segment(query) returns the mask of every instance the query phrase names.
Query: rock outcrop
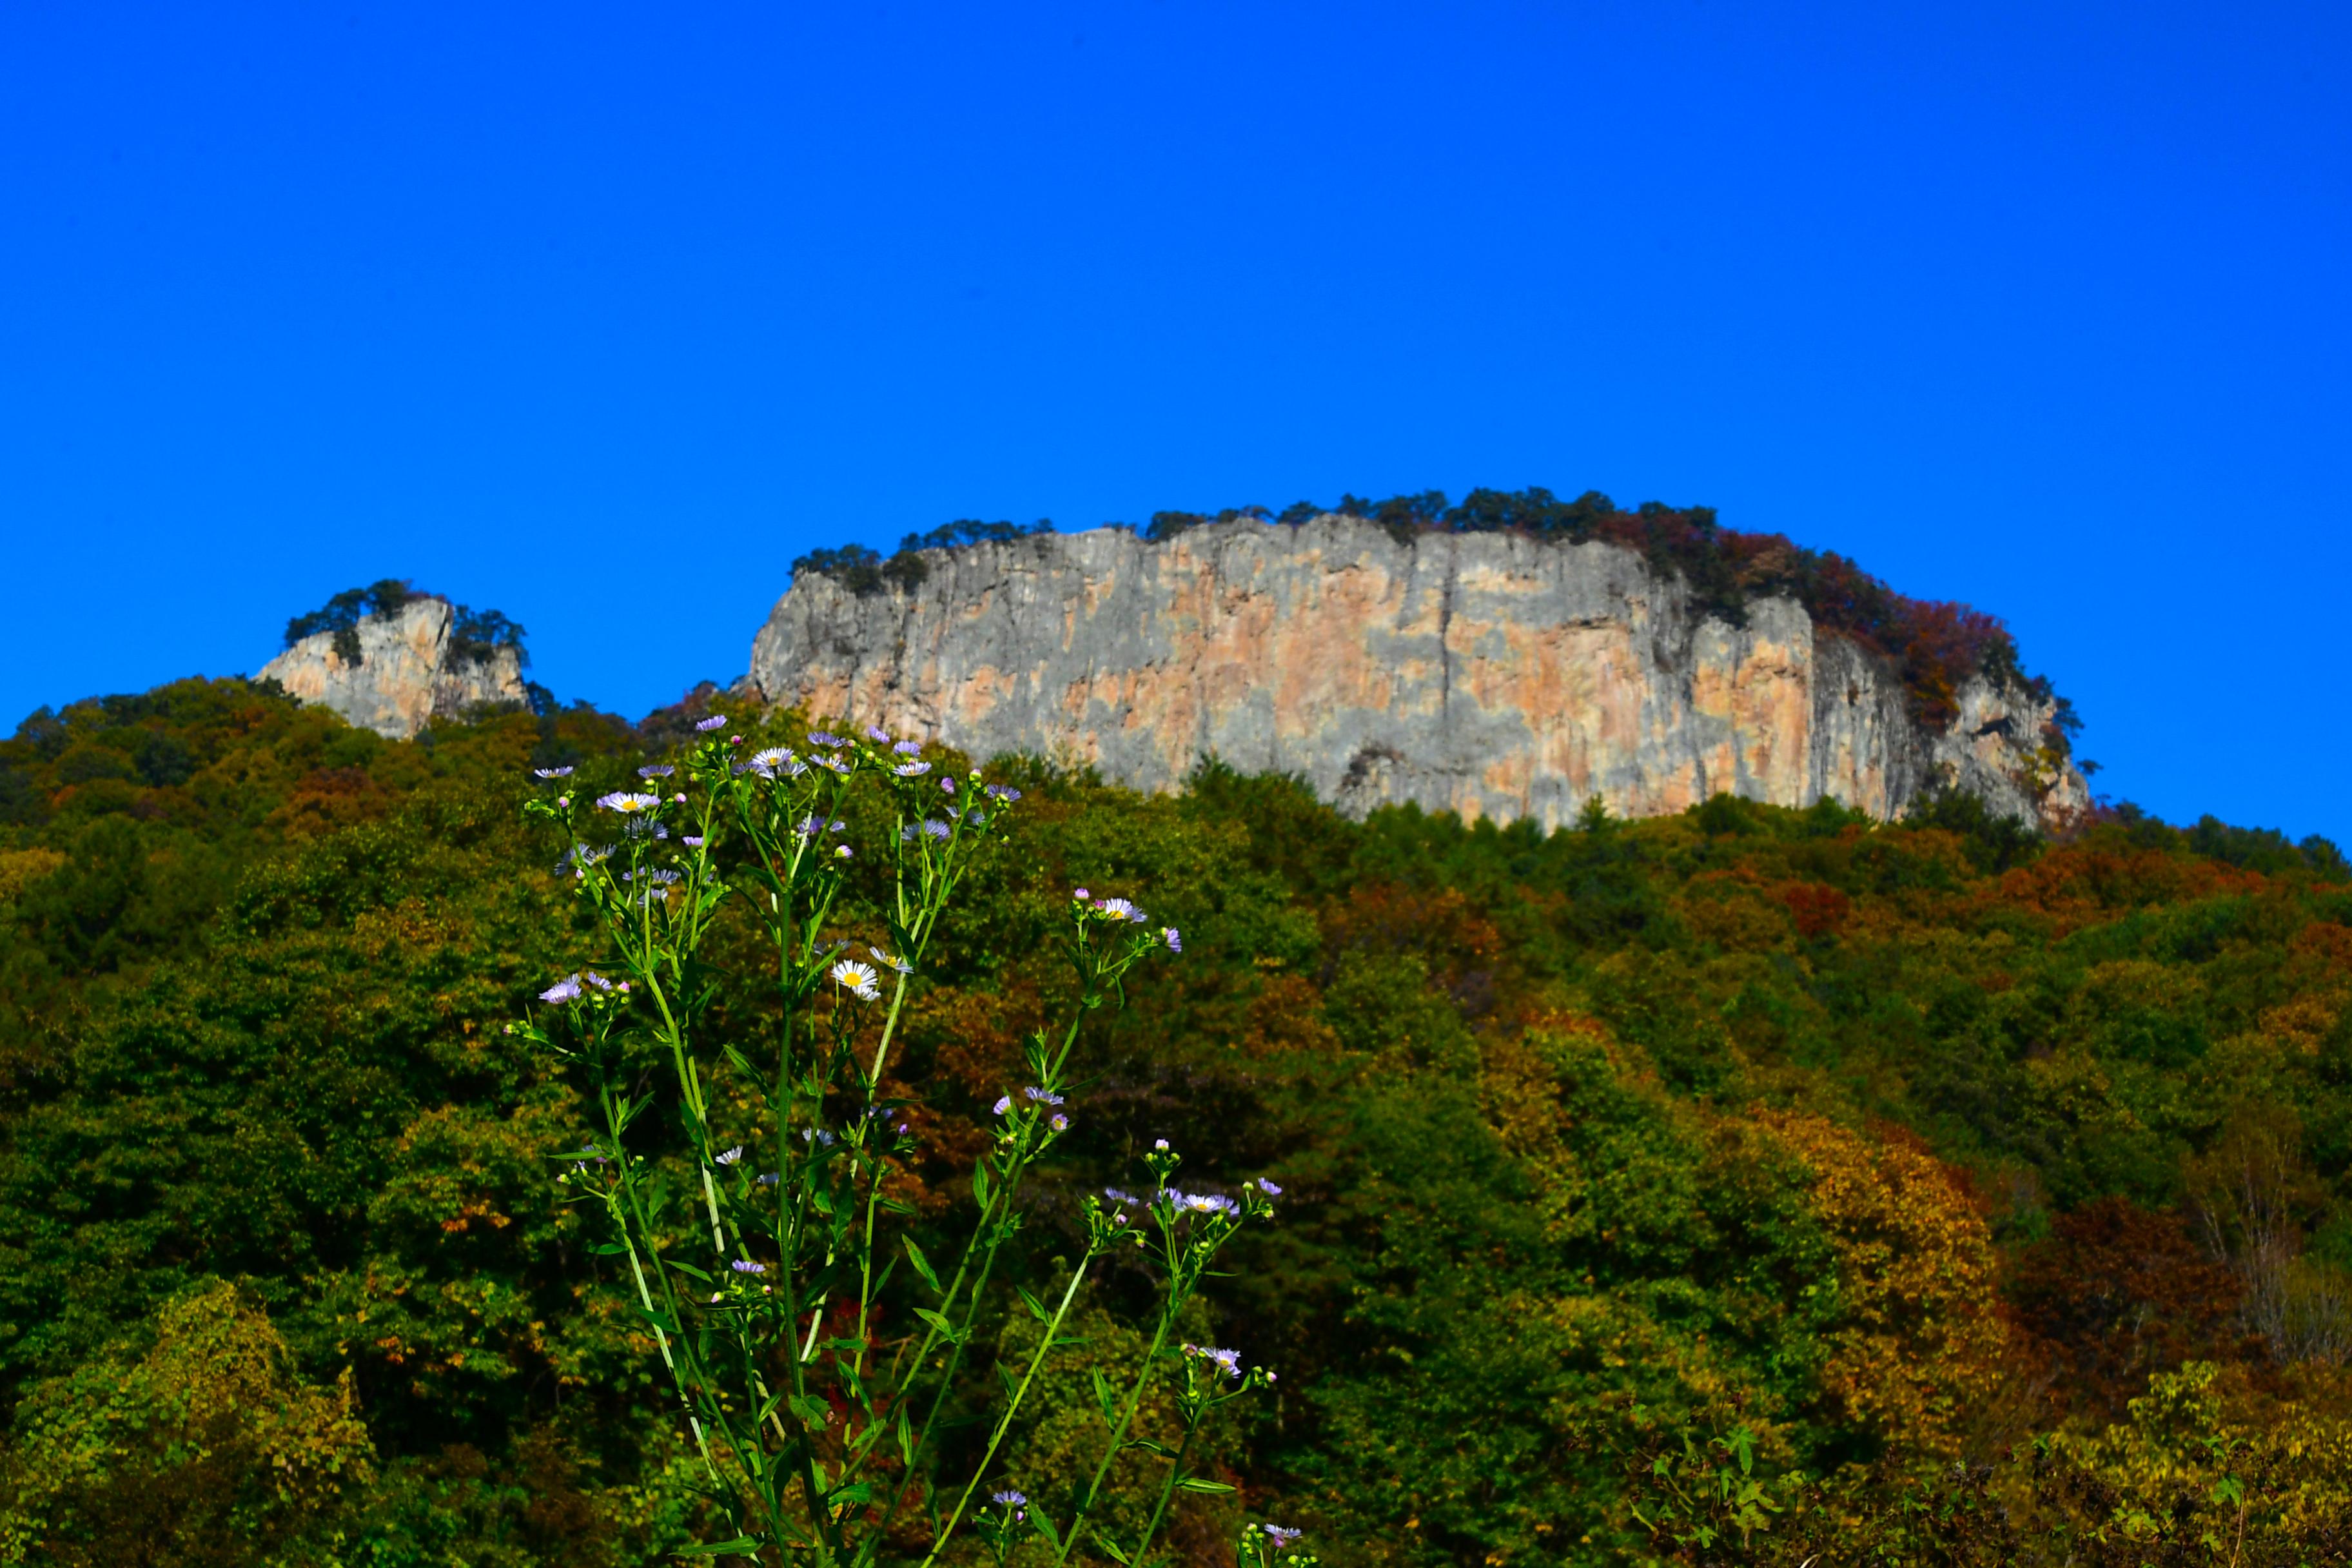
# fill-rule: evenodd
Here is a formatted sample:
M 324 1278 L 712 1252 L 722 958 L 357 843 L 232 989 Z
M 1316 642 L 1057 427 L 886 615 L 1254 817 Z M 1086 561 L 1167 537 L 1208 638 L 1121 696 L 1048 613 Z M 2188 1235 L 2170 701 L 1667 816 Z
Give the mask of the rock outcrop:
M 1118 528 L 924 552 L 925 579 L 859 595 L 816 573 L 795 579 L 754 641 L 749 680 L 768 699 L 945 742 L 976 755 L 1034 752 L 1150 791 L 1172 787 L 1205 754 L 1244 769 L 1292 771 L 1349 812 L 1408 801 L 1465 816 L 1567 824 L 1594 795 L 1620 816 L 1673 813 L 1719 792 L 1794 807 L 1829 797 L 1889 818 L 1943 776 L 2018 819 L 2056 821 L 2088 804 L 2083 776 L 2043 742 L 2053 705 L 2014 682 L 1974 677 L 1957 693 L 1957 717 L 1931 731 L 1887 660 L 1814 625 L 1801 605 L 1781 597 L 1750 602 L 1742 626 L 1693 612 L 1680 576 L 1657 577 L 1638 554 L 1612 543 L 1559 544 L 1509 533 L 1427 534 L 1402 539 L 1356 518 L 1328 514 L 1295 529 L 1244 521 L 1200 528 L 1157 544 Z
M 320 632 L 300 639 L 263 668 L 257 679 L 274 679 L 302 702 L 328 706 L 353 723 L 396 740 L 414 737 L 435 716 L 456 716 L 482 704 L 520 704 L 528 700 L 518 647 L 500 646 L 475 653 L 454 653 L 451 647 L 455 611 L 448 600 L 419 595 L 391 615 L 367 616 L 357 623 L 358 659 L 347 662 L 336 647 L 336 633 Z

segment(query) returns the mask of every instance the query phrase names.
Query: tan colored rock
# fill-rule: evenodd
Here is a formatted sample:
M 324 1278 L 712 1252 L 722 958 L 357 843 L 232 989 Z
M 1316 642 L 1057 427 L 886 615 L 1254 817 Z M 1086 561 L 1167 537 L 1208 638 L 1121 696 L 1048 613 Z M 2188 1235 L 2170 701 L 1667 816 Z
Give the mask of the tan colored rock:
M 2080 773 L 2038 755 L 2050 705 L 1979 677 L 1960 693 L 1958 719 L 1938 734 L 1916 722 L 1899 679 L 1883 659 L 1815 627 L 1801 605 L 1782 598 L 1751 603 L 1745 627 L 1692 615 L 1681 578 L 1659 581 L 1637 554 L 1607 542 L 1568 545 L 1506 533 L 1429 534 L 1402 541 L 1361 520 L 1329 514 L 1294 529 L 1244 521 L 1200 528 L 1157 545 L 1118 528 L 926 552 L 927 581 L 862 596 L 817 574 L 794 582 L 754 641 L 750 680 L 768 698 L 952 744 L 978 756 L 1021 751 L 1099 767 L 1106 777 L 1151 791 L 1171 788 L 1205 754 L 1244 769 L 1293 771 L 1351 813 L 1405 800 L 1463 816 L 1565 825 L 1596 794 L 1621 816 L 1674 813 L 1719 792 L 1795 807 L 1831 796 L 1884 817 L 1895 816 L 1943 770 L 2011 816 L 2056 819 L 2088 801 Z
M 353 723 L 394 739 L 411 739 L 435 716 L 455 717 L 481 703 L 520 704 L 528 700 L 517 648 L 497 647 L 485 659 L 454 657 L 448 651 L 455 611 L 446 600 L 429 596 L 413 599 L 395 616 L 366 617 L 357 627 L 361 658 L 347 664 L 334 647 L 334 633 L 323 632 L 304 638 L 266 665 L 256 679 L 275 679 L 301 702 L 328 706 Z

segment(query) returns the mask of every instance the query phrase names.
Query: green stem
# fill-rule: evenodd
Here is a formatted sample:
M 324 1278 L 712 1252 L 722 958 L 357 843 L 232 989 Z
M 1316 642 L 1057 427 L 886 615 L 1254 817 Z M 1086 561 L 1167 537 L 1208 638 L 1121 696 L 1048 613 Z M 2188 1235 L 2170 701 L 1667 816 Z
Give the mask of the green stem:
M 1168 1331 L 1182 1304 L 1171 1289 L 1171 1298 L 1156 1326 L 1155 1333 L 1125 1406 L 1084 1497 L 1063 1536 L 1062 1544 L 1054 1561 L 1056 1568 L 1065 1563 L 1078 1539 L 1080 1529 L 1098 1496 L 1108 1471 L 1122 1447 L 1124 1438 L 1150 1383 Z
M 1197 1413 L 1188 1426 L 1171 1466 L 1158 1501 L 1143 1532 L 1129 1556 L 1133 1568 L 1144 1568 L 1148 1549 L 1166 1511 L 1173 1492 L 1182 1477 L 1183 1461 L 1198 1431 L 1201 1414 Z
M 1062 1299 L 1004 1413 L 999 1420 L 980 1461 L 946 1523 L 941 1527 L 921 1567 L 930 1568 L 948 1539 L 951 1537 L 974 1490 L 980 1485 L 1025 1397 L 1026 1393 L 1047 1355 L 1055 1345 L 1060 1330 L 1092 1261 L 1091 1253 L 1078 1265 Z

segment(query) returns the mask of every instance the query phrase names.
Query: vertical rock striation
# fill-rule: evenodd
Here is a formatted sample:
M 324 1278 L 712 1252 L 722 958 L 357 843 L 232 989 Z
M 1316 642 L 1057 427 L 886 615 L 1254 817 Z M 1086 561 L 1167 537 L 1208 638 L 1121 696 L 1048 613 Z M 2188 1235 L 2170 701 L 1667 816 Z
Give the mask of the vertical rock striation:
M 1976 677 L 1958 693 L 1958 718 L 1930 733 L 1886 661 L 1814 626 L 1801 605 L 1781 597 L 1752 602 L 1742 627 L 1691 614 L 1680 578 L 1658 579 L 1637 554 L 1609 543 L 1564 545 L 1507 533 L 1424 535 L 1402 541 L 1357 519 L 1329 514 L 1295 530 L 1244 521 L 1201 528 L 1158 545 L 1115 529 L 925 552 L 925 582 L 861 595 L 815 574 L 794 582 L 754 641 L 751 679 L 767 698 L 914 731 L 982 755 L 1020 750 L 1097 766 L 1107 777 L 1146 789 L 1170 788 L 1205 753 L 1242 768 L 1294 771 L 1348 810 L 1412 800 L 1431 810 L 1563 825 L 1594 795 L 1623 816 L 1675 812 L 1719 792 L 1797 807 L 1828 797 L 1892 816 L 1942 774 L 2018 818 L 2058 819 L 2088 801 L 2080 773 L 2042 748 L 2053 706 L 2015 685 Z
M 1117 528 L 925 552 L 926 580 L 859 595 L 814 573 L 794 581 L 754 640 L 750 681 L 769 699 L 940 740 L 980 756 L 1019 751 L 1098 767 L 1106 777 L 1150 791 L 1171 787 L 1207 753 L 1244 769 L 1292 771 L 1350 812 L 1406 801 L 1464 816 L 1564 825 L 1595 795 L 1621 816 L 1673 813 L 1719 792 L 1794 807 L 1829 797 L 1889 818 L 1943 775 L 2019 819 L 2057 821 L 2088 803 L 2082 775 L 2043 742 L 2053 707 L 2015 683 L 1974 677 L 1958 694 L 1956 719 L 1931 731 L 1885 659 L 1815 626 L 1801 605 L 1782 597 L 1751 602 L 1743 626 L 1692 613 L 1679 575 L 1660 579 L 1638 554 L 1610 543 L 1561 544 L 1508 533 L 1427 534 L 1402 540 L 1350 516 L 1327 515 L 1295 529 L 1241 521 L 1200 528 L 1158 544 Z
M 517 647 L 491 647 L 484 657 L 453 656 L 450 647 L 455 611 L 446 599 L 419 595 L 393 615 L 369 616 L 358 622 L 359 659 L 347 663 L 335 647 L 335 633 L 322 632 L 302 638 L 263 668 L 257 679 L 274 679 L 302 702 L 327 706 L 352 722 L 395 740 L 414 737 L 434 716 L 455 716 L 480 704 L 520 704 L 528 700 Z

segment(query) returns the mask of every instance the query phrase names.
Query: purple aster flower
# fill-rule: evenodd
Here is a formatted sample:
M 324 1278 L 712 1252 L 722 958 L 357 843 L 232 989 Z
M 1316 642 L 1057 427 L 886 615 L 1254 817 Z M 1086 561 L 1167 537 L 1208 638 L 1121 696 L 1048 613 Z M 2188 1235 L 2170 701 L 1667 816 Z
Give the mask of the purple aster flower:
M 1177 928 L 1161 928 L 1160 937 L 1171 952 L 1181 954 L 1182 951 L 1181 933 Z
M 1209 1360 L 1235 1377 L 1239 1377 L 1238 1354 L 1235 1351 L 1185 1343 L 1181 1349 L 1186 1356 Z
M 613 990 L 613 982 L 593 971 L 588 971 L 583 975 L 576 977 L 584 980 L 586 984 L 605 991 Z
M 681 841 L 687 847 L 698 848 L 705 847 L 706 839 L 699 836 L 683 836 Z
M 945 794 L 952 795 L 956 793 L 956 784 L 952 777 L 943 777 L 939 781 L 941 789 Z
M 1284 1549 L 1304 1533 L 1302 1530 L 1269 1524 L 1263 1527 L 1263 1531 L 1277 1549 Z
M 1023 1094 L 1032 1101 L 1058 1106 L 1066 1103 L 1063 1096 L 1050 1092 L 1041 1088 L 1032 1086 L 1024 1088 Z
M 1017 801 L 1022 797 L 1022 792 L 1016 788 L 1001 784 L 991 784 L 986 786 L 985 793 L 990 798 L 1007 803 Z
M 709 732 L 723 728 L 727 721 L 726 716 L 722 714 L 711 716 L 697 723 L 693 728 L 698 732 Z
M 813 759 L 816 764 L 845 776 L 851 771 L 851 764 L 837 753 L 827 752 L 816 756 Z
M 888 731 L 877 726 L 868 726 L 865 731 L 866 737 L 879 744 L 889 744 L 893 738 Z
M 1017 1490 L 1009 1489 L 998 1491 L 992 1494 L 992 1500 L 1001 1506 L 1014 1507 L 1025 1505 L 1027 1500 L 1024 1494 Z
M 575 973 L 559 982 L 540 994 L 541 1000 L 553 1005 L 565 1005 L 582 995 L 581 976 Z
M 807 739 L 812 745 L 827 748 L 839 748 L 846 743 L 842 738 L 824 731 L 810 731 Z
M 756 1184 L 762 1186 L 774 1186 L 780 1180 L 779 1173 L 772 1172 L 760 1174 L 756 1179 Z
M 744 1152 L 743 1146 L 738 1145 L 718 1154 L 713 1157 L 716 1163 L 725 1166 L 731 1166 L 740 1162 Z
M 753 1276 L 764 1274 L 767 1270 L 766 1265 L 744 1259 L 738 1259 L 731 1262 L 730 1268 L 736 1273 Z
M 1282 1195 L 1283 1188 L 1269 1179 L 1260 1178 L 1256 1184 L 1260 1190 L 1269 1195 L 1277 1196 Z
M 1090 900 L 1091 896 L 1089 889 L 1081 887 L 1075 889 L 1073 896 L 1075 900 L 1083 902 Z
M 1010 1096 L 1001 1097 L 992 1108 L 992 1112 L 1000 1117 L 1008 1113 L 1012 1106 L 1012 1101 Z
M 1132 923 L 1141 923 L 1145 918 L 1143 912 L 1127 900 L 1117 898 L 1102 900 L 1097 906 L 1097 910 L 1106 915 Z
M 535 775 L 541 779 L 556 779 L 569 776 L 575 771 L 572 765 L 555 768 L 540 768 L 534 770 Z
M 897 754 L 910 755 L 918 754 L 921 748 L 919 742 L 909 740 L 897 742 L 892 749 Z
M 649 779 L 670 776 L 676 772 L 673 765 L 665 763 L 644 765 L 637 770 L 640 778 Z
M 660 804 L 659 796 L 648 794 L 627 792 L 613 792 L 598 798 L 595 804 L 601 807 L 621 813 L 633 814 L 650 811 Z
M 1057 1133 L 1066 1131 L 1069 1125 L 1069 1120 L 1066 1115 L 1056 1114 L 1050 1119 L 1049 1124 L 1053 1131 Z
M 930 772 L 931 764 L 916 759 L 898 765 L 892 770 L 898 777 L 917 777 Z

